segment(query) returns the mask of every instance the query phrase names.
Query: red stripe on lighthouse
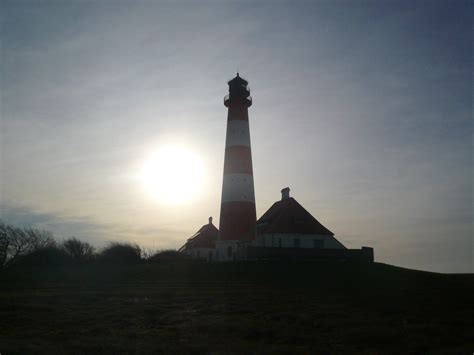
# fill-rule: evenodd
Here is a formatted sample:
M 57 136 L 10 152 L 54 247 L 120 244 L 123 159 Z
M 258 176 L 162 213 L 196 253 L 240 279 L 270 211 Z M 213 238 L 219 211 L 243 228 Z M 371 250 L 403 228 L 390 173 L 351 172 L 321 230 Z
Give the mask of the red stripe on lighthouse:
M 244 173 L 248 174 L 253 175 L 252 163 L 251 152 L 251 148 L 243 146 L 234 146 L 230 147 L 227 147 L 225 151 L 224 174 L 240 173 Z
M 256 217 L 256 211 L 255 204 L 250 202 L 226 202 L 221 205 L 220 226 L 219 236 L 220 234 L 220 240 L 242 240 L 249 241 L 255 239 Z

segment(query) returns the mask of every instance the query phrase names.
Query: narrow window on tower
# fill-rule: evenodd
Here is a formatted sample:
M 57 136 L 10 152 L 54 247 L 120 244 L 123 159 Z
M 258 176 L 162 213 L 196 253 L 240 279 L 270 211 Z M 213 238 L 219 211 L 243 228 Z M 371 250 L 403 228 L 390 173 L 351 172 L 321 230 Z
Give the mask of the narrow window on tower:
M 228 256 L 229 258 L 232 257 L 232 246 L 229 246 L 228 249 Z
M 299 248 L 300 246 L 300 239 L 296 238 L 294 240 L 294 246 L 295 248 Z

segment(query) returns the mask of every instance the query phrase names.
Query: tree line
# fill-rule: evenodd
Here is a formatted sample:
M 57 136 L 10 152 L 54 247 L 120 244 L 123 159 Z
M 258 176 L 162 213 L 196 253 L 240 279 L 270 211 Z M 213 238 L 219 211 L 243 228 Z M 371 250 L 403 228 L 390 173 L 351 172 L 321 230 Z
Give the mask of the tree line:
M 82 265 L 92 263 L 108 263 L 115 264 L 149 262 L 157 262 L 167 260 L 182 259 L 186 257 L 175 250 L 164 250 L 156 252 L 150 251 L 140 247 L 135 243 L 125 242 L 111 242 L 105 247 L 99 250 L 90 244 L 73 237 L 58 243 L 51 232 L 34 228 L 13 226 L 0 221 L 0 268 L 6 268 L 15 265 Z

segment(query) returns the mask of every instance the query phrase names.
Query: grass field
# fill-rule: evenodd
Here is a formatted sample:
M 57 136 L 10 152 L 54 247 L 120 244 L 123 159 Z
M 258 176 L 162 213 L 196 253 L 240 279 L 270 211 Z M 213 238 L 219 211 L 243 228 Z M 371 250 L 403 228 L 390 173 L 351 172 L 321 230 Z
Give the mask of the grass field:
M 474 350 L 474 275 L 445 275 L 402 269 L 383 264 L 301 263 L 261 263 L 207 264 L 187 262 L 125 266 L 91 266 L 50 269 L 11 269 L 0 273 L 0 354 L 125 353 L 308 353 L 338 354 L 343 353 L 378 354 L 472 354 Z

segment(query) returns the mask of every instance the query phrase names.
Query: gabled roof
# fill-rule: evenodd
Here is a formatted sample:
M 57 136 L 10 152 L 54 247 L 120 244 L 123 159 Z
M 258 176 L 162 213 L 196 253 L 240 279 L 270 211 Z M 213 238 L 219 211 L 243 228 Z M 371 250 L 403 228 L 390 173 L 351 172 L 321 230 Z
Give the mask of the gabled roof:
M 260 218 L 257 222 L 257 229 L 258 233 L 289 233 L 327 235 L 332 236 L 335 235 L 320 223 L 293 198 L 292 197 L 288 197 L 274 203 Z
M 216 242 L 218 238 L 218 230 L 212 223 L 210 220 L 209 224 L 204 225 L 191 237 L 187 241 L 178 251 L 183 251 L 187 249 L 198 248 L 214 248 Z

